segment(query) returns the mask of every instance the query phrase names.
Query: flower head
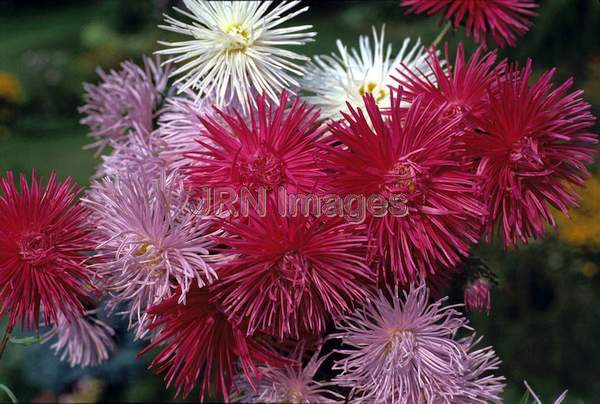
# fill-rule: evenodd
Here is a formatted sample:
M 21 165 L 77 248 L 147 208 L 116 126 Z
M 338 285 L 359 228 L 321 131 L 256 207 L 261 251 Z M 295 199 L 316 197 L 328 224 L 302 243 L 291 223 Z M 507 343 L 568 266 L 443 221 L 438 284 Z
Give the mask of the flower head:
M 188 291 L 184 305 L 180 303 L 181 298 L 175 295 L 149 310 L 150 314 L 156 318 L 151 327 L 159 332 L 156 338 L 141 354 L 162 345 L 162 349 L 155 357 L 150 366 L 161 373 L 166 371 L 165 379 L 168 385 L 176 385 L 178 395 L 182 392 L 184 397 L 189 396 L 200 376 L 200 400 L 210 396 L 227 402 L 234 374 L 234 366 L 238 360 L 244 374 L 250 381 L 258 376 L 257 363 L 268 363 L 281 366 L 285 361 L 268 348 L 259 344 L 245 334 L 236 323 L 230 322 L 227 318 L 211 300 L 212 291 L 209 287 L 199 288 L 194 286 Z
M 372 254 L 402 282 L 410 282 L 420 275 L 434 274 L 440 266 L 448 268 L 456 265 L 468 251 L 470 245 L 478 239 L 481 216 L 486 212 L 476 196 L 476 179 L 463 159 L 457 157 L 454 139 L 460 116 L 449 121 L 440 119 L 445 109 L 425 105 L 420 98 L 415 99 L 408 111 L 400 106 L 402 95 L 392 93 L 389 116 L 384 116 L 372 96 L 364 96 L 368 119 L 360 109 L 350 108 L 343 121 L 332 123 L 331 133 L 325 140 L 324 167 L 330 174 L 327 186 L 330 191 L 344 195 L 363 195 L 366 199 L 376 194 L 386 199 L 389 208 L 381 214 L 366 214 L 366 221 Z
M 64 315 L 59 315 L 57 321 L 49 332 L 44 335 L 44 343 L 56 337 L 56 341 L 51 347 L 58 355 L 62 350 L 61 361 L 67 359 L 72 367 L 79 366 L 84 367 L 95 366 L 107 360 L 110 352 L 115 349 L 116 345 L 113 339 L 114 331 L 111 327 L 96 317 L 96 310 L 86 312 L 82 315 L 68 320 Z
M 581 99 L 581 91 L 569 92 L 572 79 L 554 88 L 551 81 L 555 70 L 545 72 L 534 84 L 529 84 L 531 73 L 531 61 L 521 70 L 512 67 L 504 77 L 498 79 L 490 98 L 490 107 L 478 124 L 479 130 L 464 139 L 473 157 L 480 159 L 477 170 L 482 180 L 482 193 L 488 206 L 489 216 L 486 229 L 488 235 L 492 236 L 496 224 L 505 244 L 516 244 L 519 240 L 526 243 L 529 238 L 543 236 L 546 222 L 555 225 L 550 205 L 566 214 L 569 206 L 574 205 L 578 198 L 573 186 L 582 186 L 589 174 L 584 164 L 591 162 L 598 136 L 589 132 L 596 119 L 590 114 L 590 105 Z
M 106 287 L 111 293 L 109 308 L 114 309 L 121 303 L 127 303 L 126 311 L 129 315 L 130 322 L 137 327 L 137 335 L 142 336 L 145 332 L 146 309 L 170 296 L 178 289 L 180 302 L 184 302 L 186 293 L 194 283 L 200 286 L 212 283 L 217 276 L 213 266 L 218 257 L 209 250 L 214 244 L 212 237 L 220 233 L 217 229 L 212 228 L 209 219 L 198 214 L 198 206 L 188 199 L 177 177 L 160 176 L 159 180 L 140 175 L 119 177 L 94 183 L 84 202 L 92 209 L 98 242 L 94 268 L 103 279 Z
M 455 28 L 464 23 L 466 28 L 467 37 L 473 35 L 475 42 L 485 44 L 490 34 L 494 40 L 500 47 L 508 46 L 515 46 L 517 38 L 524 35 L 532 24 L 528 19 L 536 15 L 535 10 L 538 6 L 534 0 L 402 0 L 401 5 L 408 8 L 408 13 L 432 15 L 438 13 L 443 13 L 443 18 L 453 23 Z
M 285 217 L 271 209 L 264 217 L 252 216 L 246 222 L 223 223 L 226 236 L 219 239 L 220 243 L 229 248 L 226 253 L 236 257 L 219 268 L 220 281 L 218 291 L 224 311 L 232 318 L 245 323 L 249 334 L 257 330 L 281 338 L 292 336 L 297 337 L 306 334 L 317 334 L 324 331 L 328 320 L 339 316 L 353 306 L 354 302 L 363 300 L 366 296 L 366 289 L 372 281 L 370 269 L 365 265 L 364 248 L 366 237 L 355 233 L 354 225 L 337 218 L 332 219 L 301 216 Z
M 426 402 L 463 402 L 453 400 L 462 397 L 482 397 L 481 389 L 491 376 L 483 375 L 493 369 L 497 362 L 478 352 L 470 353 L 470 344 L 455 339 L 457 332 L 468 329 L 466 320 L 451 306 L 442 306 L 442 300 L 429 304 L 429 294 L 424 283 L 400 295 L 397 290 L 380 290 L 365 307 L 350 315 L 340 322 L 338 328 L 343 331 L 338 335 L 345 347 L 339 352 L 346 356 L 335 363 L 334 370 L 341 370 L 341 374 L 334 379 L 334 383 L 352 388 L 351 396 L 361 401 L 409 403 Z
M 238 114 L 219 111 L 220 119 L 215 116 L 198 117 L 206 129 L 205 136 L 197 141 L 200 146 L 188 156 L 197 163 L 189 169 L 189 182 L 195 188 L 210 187 L 230 187 L 238 192 L 242 188 L 252 191 L 262 190 L 275 191 L 282 187 L 291 192 L 311 192 L 315 190 L 317 180 L 322 176 L 317 161 L 318 147 L 315 139 L 322 133 L 321 127 L 316 123 L 319 113 L 297 99 L 288 105 L 288 95 L 284 90 L 278 104 L 269 103 L 264 95 L 257 98 L 257 106 L 252 108 L 249 119 L 244 118 Z
M 242 104 L 246 110 L 248 100 L 253 101 L 253 95 L 265 93 L 275 102 L 281 89 L 299 85 L 293 77 L 303 74 L 303 69 L 295 62 L 307 60 L 307 58 L 289 50 L 280 48 L 281 46 L 302 45 L 312 40 L 315 32 L 305 32 L 313 26 L 307 25 L 281 28 L 280 25 L 308 9 L 307 7 L 291 11 L 300 1 L 282 2 L 272 7 L 272 2 L 254 1 L 215 1 L 183 0 L 188 11 L 176 9 L 181 14 L 191 19 L 191 23 L 182 22 L 167 15 L 166 20 L 168 24 L 160 27 L 173 32 L 191 36 L 192 40 L 172 43 L 160 42 L 170 48 L 157 52 L 164 55 L 174 55 L 170 60 L 176 64 L 183 63 L 173 74 L 181 75 L 176 82 L 182 91 L 191 88 L 197 93 L 198 98 L 205 95 L 214 96 L 216 105 L 221 108 L 232 102 Z
M 93 289 L 90 279 L 92 272 L 84 262 L 95 246 L 87 221 L 88 211 L 74 200 L 79 191 L 70 178 L 61 184 L 52 172 L 47 185 L 33 173 L 30 185 L 24 175 L 20 176 L 20 190 L 15 186 L 12 172 L 8 172 L 5 177 L 0 178 L 0 250 L 0 317 L 8 312 L 9 325 L 19 324 L 23 327 L 38 329 L 40 313 L 46 325 L 55 324 L 61 315 L 71 318 L 81 314 L 85 303 L 89 302 Z
M 359 50 L 352 48 L 349 52 L 341 41 L 337 41 L 339 55 L 333 54 L 329 56 L 317 56 L 308 66 L 306 75 L 302 83 L 302 88 L 314 94 L 305 98 L 311 103 L 319 107 L 323 112 L 324 116 L 332 118 L 341 118 L 340 111 L 347 110 L 347 101 L 354 107 L 362 106 L 362 97 L 369 92 L 380 105 L 387 105 L 390 93 L 390 86 L 394 84 L 391 75 L 397 69 L 410 71 L 416 78 L 429 72 L 428 66 L 425 61 L 426 56 L 419 40 L 411 47 L 409 38 L 405 39 L 399 52 L 393 57 L 391 43 L 384 47 L 384 27 L 378 35 L 373 27 L 373 48 L 368 36 L 360 36 L 359 41 Z
M 491 309 L 491 285 L 489 281 L 484 278 L 479 278 L 475 280 L 468 282 L 464 289 L 464 302 L 467 309 L 477 311 L 485 311 L 489 313 Z
M 304 343 L 299 343 L 292 355 L 296 362 L 279 367 L 267 365 L 260 367 L 260 378 L 254 389 L 246 380 L 240 378 L 232 392 L 241 390 L 243 394 L 239 401 L 247 403 L 289 403 L 293 404 L 314 403 L 332 403 L 339 402 L 343 397 L 327 388 L 331 383 L 315 381 L 315 375 L 329 355 L 324 355 L 319 358 L 320 350 L 314 353 L 305 365 L 303 364 L 304 350 Z
M 492 86 L 505 69 L 507 63 L 503 62 L 495 66 L 496 56 L 495 51 L 483 55 L 483 48 L 479 48 L 469 59 L 465 61 L 464 48 L 462 42 L 457 48 L 454 64 L 446 67 L 436 54 L 431 52 L 427 61 L 432 74 L 428 76 L 415 74 L 410 68 L 398 69 L 395 79 L 404 90 L 403 95 L 408 101 L 412 101 L 415 97 L 422 97 L 424 104 L 431 104 L 437 107 L 446 107 L 445 115 L 451 118 L 463 115 L 462 125 L 466 127 L 472 126 L 472 118 L 486 113 L 489 102 L 488 94 Z M 446 58 L 448 61 L 448 48 L 446 44 Z
M 128 132 L 136 125 L 144 131 L 152 132 L 155 113 L 163 98 L 170 69 L 160 66 L 160 59 L 144 58 L 143 68 L 128 61 L 123 63 L 120 70 L 107 73 L 99 69 L 98 73 L 101 79 L 101 83 L 96 85 L 85 84 L 85 98 L 86 104 L 80 108 L 80 112 L 86 115 L 80 122 L 90 127 L 91 132 L 90 136 L 96 141 L 90 146 L 98 147 L 100 151 L 106 146 L 118 144 L 124 141 Z

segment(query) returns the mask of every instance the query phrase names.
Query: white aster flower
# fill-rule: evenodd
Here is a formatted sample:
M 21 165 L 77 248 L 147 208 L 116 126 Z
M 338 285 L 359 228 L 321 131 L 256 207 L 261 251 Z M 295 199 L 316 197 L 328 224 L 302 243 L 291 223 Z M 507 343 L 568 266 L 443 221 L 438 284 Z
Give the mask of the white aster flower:
M 247 101 L 253 93 L 265 93 L 276 102 L 280 89 L 299 85 L 293 76 L 303 74 L 303 69 L 294 61 L 305 61 L 309 58 L 279 47 L 291 45 L 302 45 L 312 40 L 316 33 L 305 31 L 313 27 L 308 25 L 278 28 L 281 24 L 306 11 L 306 7 L 290 12 L 300 1 L 282 2 L 274 6 L 272 1 L 217 1 L 183 0 L 189 12 L 176 8 L 178 12 L 191 19 L 191 23 L 181 22 L 169 16 L 165 16 L 167 24 L 159 27 L 174 32 L 192 36 L 191 40 L 171 43 L 159 42 L 170 47 L 156 53 L 167 55 L 175 55 L 169 61 L 182 65 L 172 74 L 180 76 L 175 84 L 180 86 L 180 92 L 192 87 L 199 98 L 208 94 L 214 97 L 217 106 L 222 107 L 236 101 L 245 107 Z
M 305 98 L 310 102 L 322 109 L 323 115 L 332 118 L 341 118 L 340 112 L 347 109 L 347 101 L 354 107 L 362 107 L 363 103 L 362 97 L 367 93 L 371 93 L 376 101 L 384 105 L 390 94 L 390 86 L 397 86 L 392 76 L 398 69 L 405 70 L 404 66 L 417 75 L 429 75 L 430 71 L 426 59 L 427 55 L 418 39 L 411 49 L 410 44 L 410 37 L 405 39 L 399 52 L 392 58 L 392 44 L 384 45 L 384 25 L 379 36 L 373 26 L 373 48 L 368 36 L 359 36 L 359 50 L 353 48 L 349 51 L 341 41 L 337 40 L 338 54 L 317 56 L 308 64 L 307 73 L 302 82 L 302 88 L 314 94 Z

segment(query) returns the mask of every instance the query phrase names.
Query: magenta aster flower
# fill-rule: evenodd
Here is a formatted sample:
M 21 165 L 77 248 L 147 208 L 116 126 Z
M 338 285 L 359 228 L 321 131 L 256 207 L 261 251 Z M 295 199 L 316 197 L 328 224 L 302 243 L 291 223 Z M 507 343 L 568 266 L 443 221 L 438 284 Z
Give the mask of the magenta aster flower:
M 235 365 L 238 361 L 246 378 L 252 380 L 258 376 L 258 364 L 265 363 L 281 366 L 286 361 L 269 349 L 245 335 L 237 323 L 230 322 L 211 299 L 212 291 L 209 287 L 199 288 L 194 286 L 188 291 L 185 304 L 180 303 L 181 295 L 175 295 L 149 310 L 150 314 L 156 318 L 151 327 L 159 332 L 153 343 L 143 350 L 142 355 L 157 347 L 163 347 L 149 366 L 160 373 L 166 372 L 165 378 L 168 386 L 175 385 L 177 389 L 176 395 L 183 393 L 184 398 L 189 395 L 200 377 L 200 401 L 210 397 L 227 402 L 233 379 Z
M 114 330 L 108 325 L 96 317 L 96 310 L 86 312 L 82 315 L 71 319 L 69 319 L 59 314 L 57 321 L 51 330 L 44 335 L 43 342 L 46 342 L 56 337 L 56 340 L 51 347 L 57 355 L 62 351 L 60 358 L 62 361 L 67 359 L 71 367 L 79 366 L 84 367 L 95 366 L 107 360 L 110 352 L 115 349 L 116 345 L 113 338 L 114 334 Z
M 284 187 L 290 192 L 314 192 L 316 181 L 321 175 L 317 162 L 318 150 L 315 141 L 322 131 L 316 122 L 319 112 L 296 99 L 288 106 L 288 94 L 284 91 L 281 95 L 278 105 L 269 103 L 265 96 L 258 97 L 256 107 L 251 106 L 249 119 L 244 118 L 237 113 L 218 112 L 225 125 L 217 117 L 207 116 L 199 118 L 206 128 L 205 138 L 198 140 L 201 147 L 188 156 L 198 163 L 190 169 L 190 184 L 198 188 L 213 186 L 222 187 L 226 186 L 238 190 L 243 187 L 254 191 L 258 189 L 275 190 L 279 187 Z
M 489 103 L 488 94 L 492 85 L 506 69 L 506 61 L 495 66 L 496 52 L 483 54 L 483 48 L 479 48 L 469 59 L 465 61 L 464 47 L 461 42 L 457 48 L 454 64 L 446 66 L 445 62 L 441 61 L 436 53 L 430 52 L 428 62 L 432 75 L 428 76 L 416 74 L 409 69 L 398 69 L 398 75 L 395 79 L 404 90 L 403 95 L 410 101 L 416 97 L 423 97 L 423 103 L 446 108 L 446 115 L 450 118 L 462 115 L 463 119 L 462 123 L 464 127 L 472 127 L 472 118 L 486 113 Z M 446 60 L 450 60 L 448 56 L 448 48 L 446 44 Z
M 232 318 L 247 324 L 247 333 L 251 334 L 258 330 L 282 339 L 289 336 L 298 337 L 306 333 L 317 334 L 324 330 L 329 319 L 338 317 L 353 306 L 354 302 L 363 300 L 366 295 L 366 289 L 372 282 L 371 270 L 366 266 L 364 248 L 366 237 L 356 234 L 354 225 L 337 218 L 333 219 L 300 216 L 284 217 L 271 209 L 264 217 L 252 216 L 245 222 L 223 223 L 223 228 L 227 236 L 220 238 L 219 242 L 228 248 L 227 253 L 235 258 L 223 264 L 218 271 L 220 280 L 218 289 L 221 302 L 225 312 Z
M 485 44 L 490 34 L 494 40 L 500 47 L 508 46 L 515 46 L 517 38 L 524 35 L 532 24 L 529 19 L 538 14 L 534 11 L 538 6 L 534 0 L 402 0 L 401 5 L 408 8 L 408 13 L 433 15 L 439 13 L 443 13 L 443 18 L 451 22 L 455 28 L 464 23 L 467 36 L 473 35 L 475 42 Z
M 307 363 L 303 366 L 304 348 L 304 343 L 299 343 L 292 355 L 295 362 L 281 367 L 267 365 L 259 368 L 260 377 L 254 388 L 242 377 L 232 391 L 232 397 L 238 390 L 243 393 L 239 401 L 246 403 L 289 403 L 293 404 L 316 403 L 335 403 L 343 400 L 343 396 L 328 389 L 331 383 L 317 381 L 314 379 L 317 372 L 329 355 L 319 356 L 321 351 L 316 351 L 310 358 Z
M 486 231 L 489 236 L 493 234 L 496 223 L 506 245 L 516 244 L 519 240 L 526 243 L 529 238 L 543 236 L 545 223 L 556 225 L 550 205 L 566 214 L 569 206 L 575 205 L 578 197 L 574 186 L 582 186 L 589 174 L 584 164 L 591 163 L 597 141 L 597 136 L 589 131 L 596 120 L 590 112 L 591 105 L 581 99 L 582 91 L 568 92 L 573 83 L 572 78 L 554 89 L 552 82 L 553 70 L 546 72 L 530 86 L 531 66 L 530 60 L 522 70 L 512 68 L 504 77 L 497 80 L 496 89 L 491 94 L 489 111 L 480 119 L 478 126 L 481 130 L 465 138 L 472 156 L 480 159 L 477 171 L 482 179 L 482 194 L 488 207 L 489 215 Z
M 476 177 L 470 172 L 471 168 L 457 154 L 457 144 L 453 140 L 458 130 L 459 116 L 451 120 L 441 119 L 444 109 L 426 105 L 421 98 L 416 98 L 408 110 L 401 106 L 401 93 L 392 94 L 389 113 L 383 113 L 370 95 L 365 96 L 365 107 L 368 117 L 359 109 L 350 108 L 350 114 L 344 114 L 345 121 L 331 123 L 331 135 L 325 139 L 323 158 L 328 175 L 327 191 L 343 195 L 382 196 L 388 199 L 387 215 L 366 214 L 366 220 L 372 255 L 380 261 L 384 267 L 389 267 L 396 278 L 403 282 L 410 282 L 419 276 L 435 273 L 440 266 L 448 268 L 456 265 L 468 252 L 470 245 L 478 240 L 481 216 L 486 212 L 476 196 Z
M 377 295 L 372 297 L 365 307 L 345 317 L 339 324 L 340 334 L 336 335 L 346 347 L 339 352 L 347 357 L 335 362 L 334 369 L 342 372 L 333 380 L 340 385 L 351 388 L 351 397 L 359 401 L 374 402 L 394 402 L 407 404 L 423 402 L 432 403 L 456 402 L 459 397 L 481 398 L 486 394 L 480 390 L 489 384 L 484 373 L 495 368 L 496 362 L 490 358 L 482 359 L 483 354 L 478 351 L 470 353 L 470 344 L 466 344 L 466 340 L 458 341 L 455 337 L 460 330 L 468 330 L 467 321 L 455 310 L 455 306 L 442 306 L 443 299 L 430 304 L 428 291 L 424 283 L 417 287 L 412 287 L 400 297 L 397 290 L 379 290 Z
M 0 178 L 0 318 L 8 313 L 8 328 L 19 324 L 22 328 L 38 329 L 41 314 L 45 325 L 55 324 L 61 315 L 71 318 L 81 314 L 85 304 L 91 302 L 93 288 L 91 282 L 92 271 L 84 262 L 94 248 L 94 242 L 87 220 L 89 211 L 74 199 L 79 191 L 70 178 L 61 184 L 53 172 L 46 184 L 33 173 L 30 185 L 23 174 L 19 180 L 20 189 L 15 185 L 12 172 L 7 172 L 6 176 Z
M 467 309 L 474 311 L 484 311 L 489 313 L 491 309 L 491 285 L 489 281 L 484 278 L 479 278 L 475 280 L 468 282 L 464 289 L 464 303 Z
M 198 214 L 196 204 L 190 201 L 177 178 L 163 176 L 156 180 L 142 175 L 137 177 L 127 176 L 95 182 L 84 201 L 94 213 L 93 218 L 99 242 L 94 267 L 104 281 L 112 296 L 108 304 L 109 308 L 114 309 L 121 303 L 127 303 L 126 311 L 132 324 L 137 325 L 137 336 L 143 336 L 147 308 L 172 295 L 175 289 L 180 288 L 180 303 L 184 302 L 186 293 L 194 283 L 200 286 L 212 283 L 217 276 L 213 268 L 214 262 L 219 258 L 209 250 L 214 244 L 212 237 L 221 232 L 211 227 L 210 220 Z
M 167 83 L 170 68 L 162 67 L 158 58 L 153 59 L 145 57 L 143 68 L 127 61 L 121 65 L 121 70 L 107 73 L 99 69 L 98 73 L 101 79 L 101 83 L 96 85 L 85 84 L 86 93 L 85 98 L 86 104 L 80 108 L 80 112 L 86 115 L 80 122 L 90 127 L 91 132 L 90 136 L 96 141 L 90 146 L 98 147 L 100 151 L 107 145 L 114 145 L 123 141 L 127 132 L 133 128 L 135 124 L 148 133 L 153 130 L 153 120 L 163 98 Z

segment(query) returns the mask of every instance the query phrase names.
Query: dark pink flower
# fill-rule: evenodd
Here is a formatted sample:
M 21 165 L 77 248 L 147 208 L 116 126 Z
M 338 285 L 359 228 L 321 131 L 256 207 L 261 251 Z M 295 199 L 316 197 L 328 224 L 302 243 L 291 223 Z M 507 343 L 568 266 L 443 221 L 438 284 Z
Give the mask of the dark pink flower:
M 258 189 L 275 190 L 281 186 L 289 191 L 310 192 L 314 190 L 317 179 L 321 176 L 316 158 L 317 148 L 315 141 L 322 131 L 317 123 L 319 112 L 296 99 L 288 106 L 288 94 L 283 91 L 278 105 L 269 103 L 265 96 L 258 97 L 256 107 L 251 106 L 249 118 L 243 117 L 236 112 L 228 113 L 220 111 L 216 114 L 199 118 L 206 128 L 205 136 L 198 139 L 200 147 L 187 156 L 195 163 L 189 171 L 189 179 L 192 186 L 198 188 L 214 186 L 219 187 L 230 187 L 237 190 L 243 187 L 253 191 Z
M 247 323 L 249 335 L 256 330 L 281 338 L 291 336 L 296 338 L 304 334 L 317 334 L 323 331 L 331 318 L 337 318 L 353 306 L 354 302 L 363 300 L 372 281 L 371 272 L 365 263 L 365 246 L 367 241 L 365 236 L 356 234 L 355 226 L 339 218 L 317 218 L 300 215 L 296 217 L 285 217 L 272 210 L 264 217 L 251 216 L 246 223 L 223 223 L 226 236 L 218 240 L 228 248 L 227 253 L 234 258 L 219 268 L 219 296 L 226 313 L 232 318 Z
M 515 46 L 517 38 L 524 35 L 532 24 L 529 19 L 537 14 L 534 10 L 538 7 L 535 0 L 402 0 L 401 5 L 408 8 L 408 13 L 433 15 L 439 13 L 443 13 L 443 18 L 451 22 L 455 28 L 464 23 L 467 36 L 473 35 L 475 42 L 486 44 L 488 33 L 500 47 L 508 46 Z
M 350 114 L 344 114 L 345 121 L 331 124 L 331 135 L 325 139 L 323 158 L 328 175 L 328 191 L 344 195 L 361 195 L 368 199 L 371 195 L 381 195 L 389 200 L 387 212 L 367 213 L 366 218 L 372 258 L 378 258 L 382 266 L 388 266 L 399 281 L 406 282 L 416 279 L 420 275 L 434 274 L 440 267 L 454 267 L 468 251 L 471 244 L 478 240 L 480 218 L 486 212 L 476 196 L 476 179 L 469 166 L 456 156 L 457 142 L 453 141 L 460 118 L 441 119 L 445 109 L 425 105 L 418 96 L 408 110 L 401 108 L 401 94 L 392 94 L 390 111 L 384 115 L 371 96 L 365 96 L 365 107 L 368 117 L 359 109 L 350 108 Z
M 57 324 L 61 315 L 71 318 L 82 315 L 85 303 L 89 303 L 93 289 L 91 285 L 91 271 L 84 263 L 88 253 L 95 248 L 87 222 L 88 212 L 80 203 L 75 203 L 75 198 L 79 191 L 70 178 L 61 184 L 53 172 L 47 184 L 33 174 L 30 186 L 24 174 L 20 176 L 20 190 L 15 186 L 12 172 L 8 172 L 5 177 L 0 178 L 0 295 L 0 317 L 8 312 L 9 326 L 17 324 L 25 328 L 38 329 L 40 313 L 46 325 Z
M 486 232 L 491 236 L 497 223 L 505 245 L 516 244 L 519 240 L 526 243 L 529 238 L 543 236 L 545 223 L 556 225 L 550 208 L 552 206 L 566 214 L 569 206 L 575 205 L 578 199 L 574 186 L 582 186 L 589 174 L 584 164 L 591 163 L 597 141 L 597 136 L 589 131 L 596 120 L 590 112 L 590 104 L 581 99 L 582 91 L 568 92 L 573 82 L 571 78 L 556 88 L 552 82 L 553 70 L 547 72 L 530 85 L 531 61 L 521 70 L 512 67 L 503 78 L 499 78 L 490 97 L 489 111 L 478 121 L 479 130 L 465 137 L 465 141 L 473 157 L 480 159 L 477 171 L 482 180 L 482 194 L 489 210 Z
M 195 284 L 187 294 L 185 304 L 179 303 L 179 296 L 175 295 L 149 310 L 149 314 L 155 318 L 151 327 L 159 332 L 152 344 L 143 350 L 142 355 L 158 347 L 163 347 L 149 366 L 159 373 L 166 372 L 165 379 L 167 386 L 175 385 L 177 389 L 176 395 L 183 393 L 184 398 L 189 395 L 200 377 L 200 401 L 210 397 L 227 401 L 238 361 L 245 376 L 251 381 L 259 375 L 256 363 L 264 363 L 280 366 L 286 361 L 275 353 L 246 335 L 237 324 L 230 322 L 211 299 L 212 293 L 210 287 L 198 288 Z

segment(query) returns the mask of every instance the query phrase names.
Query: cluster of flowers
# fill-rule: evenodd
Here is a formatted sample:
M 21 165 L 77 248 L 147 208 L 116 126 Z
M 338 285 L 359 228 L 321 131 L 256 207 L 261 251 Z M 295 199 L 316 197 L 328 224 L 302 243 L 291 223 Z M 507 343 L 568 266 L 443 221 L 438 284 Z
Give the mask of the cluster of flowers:
M 554 226 L 553 208 L 564 213 L 579 200 L 574 188 L 585 183 L 597 138 L 589 131 L 595 120 L 579 91 L 571 91 L 572 80 L 554 86 L 552 70 L 533 80 L 531 60 L 519 67 L 481 48 L 468 57 L 460 44 L 451 61 L 447 45 L 443 53 L 406 40 L 395 57 L 384 41 L 384 31 L 360 39 L 359 49 L 349 50 L 338 41 L 338 53 L 311 60 L 280 46 L 303 45 L 315 36 L 310 26 L 280 27 L 309 7 L 297 8 L 298 2 L 222 2 L 184 0 L 187 10 L 178 10 L 190 23 L 166 16 L 167 30 L 193 37 L 185 42 L 164 43 L 167 62 L 146 57 L 141 67 L 126 61 L 118 71 L 100 72 L 101 83 L 86 86 L 85 118 L 100 154 L 107 150 L 90 189 L 75 203 L 78 190 L 67 181 L 61 185 L 53 175 L 45 185 L 33 176 L 30 187 L 23 176 L 19 192 L 10 173 L 0 181 L 0 314 L 9 313 L 9 324 L 37 330 L 39 321 L 54 328 L 46 335 L 73 365 L 94 365 L 105 359 L 114 345 L 111 329 L 97 318 L 95 304 L 103 296 L 109 312 L 127 315 L 136 337 L 151 341 L 143 353 L 158 352 L 151 365 L 186 397 L 199 384 L 200 396 L 263 402 L 320 402 L 352 400 L 375 402 L 427 403 L 500 401 L 505 379 L 493 374 L 500 362 L 491 348 L 475 348 L 479 340 L 457 308 L 429 298 L 462 270 L 473 245 L 498 233 L 507 247 L 543 236 L 546 223 Z M 499 45 L 512 44 L 528 29 L 536 4 L 528 0 L 403 0 L 410 12 L 443 13 L 457 28 L 462 22 L 477 41 L 484 42 L 489 33 Z M 288 193 L 402 196 L 407 209 L 402 216 L 367 214 L 363 223 L 351 223 L 339 217 L 318 214 L 282 215 L 276 212 L 276 190 L 284 188 Z M 201 192 L 206 186 L 267 192 L 267 214 L 226 217 L 205 214 Z M 490 310 L 490 279 L 473 275 L 465 286 L 465 302 L 468 308 Z

